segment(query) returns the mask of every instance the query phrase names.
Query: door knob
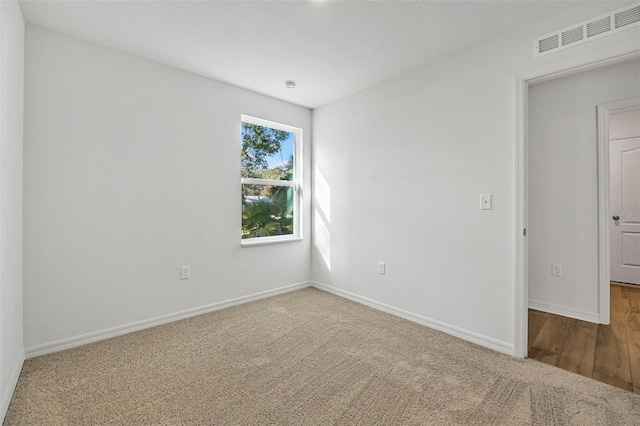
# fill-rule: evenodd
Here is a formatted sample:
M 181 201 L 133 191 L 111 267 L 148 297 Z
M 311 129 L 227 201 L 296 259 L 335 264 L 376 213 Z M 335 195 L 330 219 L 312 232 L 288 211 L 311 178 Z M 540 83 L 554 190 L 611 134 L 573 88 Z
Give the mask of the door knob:
M 617 221 L 621 218 L 617 215 L 614 215 L 613 218 L 613 220 Z

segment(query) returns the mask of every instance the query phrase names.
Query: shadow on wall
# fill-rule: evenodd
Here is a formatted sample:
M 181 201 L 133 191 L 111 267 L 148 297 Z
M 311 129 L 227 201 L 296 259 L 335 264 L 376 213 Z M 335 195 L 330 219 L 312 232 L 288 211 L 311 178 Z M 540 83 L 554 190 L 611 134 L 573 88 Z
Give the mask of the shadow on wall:
M 315 205 L 314 214 L 314 236 L 315 246 L 317 247 L 328 270 L 331 270 L 331 235 L 328 227 L 331 219 L 330 214 L 330 201 L 331 193 L 329 185 L 317 166 L 314 170 L 315 183 L 314 190 Z

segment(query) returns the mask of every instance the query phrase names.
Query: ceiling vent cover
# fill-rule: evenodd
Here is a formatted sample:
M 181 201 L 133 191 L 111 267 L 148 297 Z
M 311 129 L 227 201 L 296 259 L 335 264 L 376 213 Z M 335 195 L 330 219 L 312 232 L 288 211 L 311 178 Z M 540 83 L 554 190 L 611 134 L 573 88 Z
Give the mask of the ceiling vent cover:
M 619 28 L 636 23 L 640 22 L 640 5 L 618 13 L 614 14 L 615 24 L 615 28 Z
M 534 42 L 534 57 L 541 56 L 581 44 L 585 42 L 622 31 L 631 28 L 640 26 L 640 2 L 636 4 L 622 8 L 600 16 L 590 19 L 579 24 L 573 25 L 543 36 L 536 38 Z

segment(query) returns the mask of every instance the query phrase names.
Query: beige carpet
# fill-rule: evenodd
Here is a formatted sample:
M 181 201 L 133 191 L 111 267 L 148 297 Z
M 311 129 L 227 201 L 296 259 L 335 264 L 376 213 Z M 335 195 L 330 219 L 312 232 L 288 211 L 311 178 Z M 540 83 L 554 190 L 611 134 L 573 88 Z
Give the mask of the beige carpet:
M 517 360 L 412 323 L 374 310 L 318 290 L 310 288 L 26 361 L 4 424 L 17 425 L 177 424 L 202 425 L 482 425 L 486 424 L 541 425 L 640 425 L 640 396 L 538 362 Z

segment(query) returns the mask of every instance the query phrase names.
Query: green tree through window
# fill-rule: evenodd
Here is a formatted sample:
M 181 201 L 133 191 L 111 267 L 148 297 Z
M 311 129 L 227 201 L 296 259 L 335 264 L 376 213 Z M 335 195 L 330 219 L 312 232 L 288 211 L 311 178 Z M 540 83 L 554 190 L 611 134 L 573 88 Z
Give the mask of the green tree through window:
M 285 236 L 295 234 L 296 209 L 295 152 L 295 135 L 291 132 L 249 122 L 243 121 L 241 132 L 242 229 L 242 239 L 265 237 Z
M 281 153 L 282 147 L 282 143 L 290 137 L 291 133 L 249 123 L 242 122 L 242 147 L 241 170 L 241 176 L 245 178 L 252 178 L 271 179 L 263 175 L 270 170 L 267 158 Z

